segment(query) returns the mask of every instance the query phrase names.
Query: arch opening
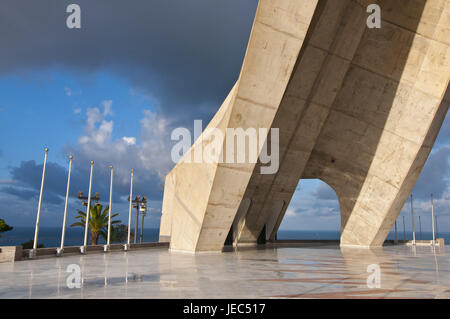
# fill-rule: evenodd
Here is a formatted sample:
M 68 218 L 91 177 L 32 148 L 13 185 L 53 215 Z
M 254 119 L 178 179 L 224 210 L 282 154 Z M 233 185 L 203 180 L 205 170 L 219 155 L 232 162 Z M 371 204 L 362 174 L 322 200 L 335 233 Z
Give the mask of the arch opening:
M 289 203 L 286 208 L 279 225 L 276 235 L 276 240 L 339 240 L 341 232 L 341 218 L 339 201 L 336 193 L 332 187 L 319 179 L 301 179 L 298 184 L 294 193 Z

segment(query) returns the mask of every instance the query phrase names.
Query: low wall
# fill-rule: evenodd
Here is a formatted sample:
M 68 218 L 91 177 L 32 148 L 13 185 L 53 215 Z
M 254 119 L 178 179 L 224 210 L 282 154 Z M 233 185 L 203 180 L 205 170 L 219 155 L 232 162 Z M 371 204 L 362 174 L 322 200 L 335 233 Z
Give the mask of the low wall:
M 141 244 L 130 244 L 130 250 L 136 250 L 154 248 L 168 248 L 170 243 L 143 243 Z M 36 258 L 41 258 L 56 257 L 56 252 L 57 248 L 37 248 L 36 251 Z M 64 248 L 63 255 L 80 255 L 80 246 L 69 246 Z M 104 245 L 87 245 L 87 254 L 98 253 L 104 253 Z M 110 244 L 110 252 L 124 251 L 124 244 Z M 21 259 L 28 259 L 31 251 L 31 249 L 26 249 L 21 252 Z
M 0 246 L 0 263 L 3 262 L 13 262 L 19 260 L 21 260 L 23 252 L 22 246 Z

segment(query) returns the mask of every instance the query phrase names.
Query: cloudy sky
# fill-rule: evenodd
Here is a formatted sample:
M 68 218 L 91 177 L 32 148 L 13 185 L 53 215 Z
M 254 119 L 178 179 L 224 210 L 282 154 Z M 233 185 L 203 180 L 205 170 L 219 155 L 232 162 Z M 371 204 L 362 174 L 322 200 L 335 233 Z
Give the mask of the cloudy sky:
M 194 119 L 202 119 L 205 126 L 215 113 L 236 80 L 240 70 L 258 0 L 136 0 L 131 3 L 121 0 L 76 0 L 81 8 L 81 29 L 67 29 L 66 24 L 66 6 L 74 1 L 54 0 L 1 0 L 0 8 L 0 216 L 13 226 L 33 226 L 35 221 L 45 146 L 49 150 L 41 226 L 61 226 L 69 155 L 74 156 L 69 217 L 71 223 L 80 203 L 75 197 L 78 191 L 87 192 L 89 177 L 89 160 L 95 160 L 93 192 L 100 192 L 102 200 L 106 200 L 109 193 L 109 164 L 115 166 L 114 210 L 126 222 L 128 210 L 126 198 L 129 191 L 129 170 L 135 168 L 134 192 L 150 197 L 150 215 L 145 224 L 149 227 L 159 227 L 164 176 L 174 165 L 170 159 L 171 142 L 169 133 L 178 126 L 192 128 Z M 447 117 L 431 155 L 414 190 L 416 214 L 426 223 L 430 215 L 429 192 L 435 194 L 440 231 L 450 231 L 450 190 L 449 185 L 450 121 Z M 340 226 L 339 209 L 335 193 L 325 183 L 316 180 L 300 182 L 281 229 L 337 230 Z M 403 211 L 409 224 L 409 206 L 408 202 Z

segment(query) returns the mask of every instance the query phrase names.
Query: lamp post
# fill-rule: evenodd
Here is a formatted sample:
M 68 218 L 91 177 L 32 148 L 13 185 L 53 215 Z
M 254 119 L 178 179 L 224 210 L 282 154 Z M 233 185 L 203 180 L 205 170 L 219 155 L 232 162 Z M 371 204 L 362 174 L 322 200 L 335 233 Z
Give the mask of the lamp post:
M 140 209 L 141 213 L 142 211 L 142 215 L 141 230 L 140 243 L 143 243 L 143 236 L 144 222 L 144 218 L 146 215 L 147 208 L 146 203 L 142 203 Z M 145 200 L 145 195 L 144 198 Z
M 136 212 L 135 229 L 134 244 L 138 243 L 137 242 L 138 232 L 138 224 L 139 210 L 139 206 L 141 195 L 137 195 L 135 200 L 132 201 L 135 203 L 137 203 L 133 205 L 133 208 L 136 208 Z
M 71 169 L 73 157 L 71 154 L 69 157 L 69 164 L 68 177 L 66 195 L 64 213 L 62 229 L 61 243 L 60 248 L 57 248 L 56 256 L 62 256 L 64 248 L 65 233 L 66 225 L 67 209 L 68 205 L 68 201 L 70 185 Z
M 142 243 L 143 231 L 143 218 L 147 208 L 146 204 L 147 202 L 147 197 L 143 196 L 141 200 L 141 195 L 137 195 L 131 202 L 133 208 L 136 208 L 136 212 L 135 231 L 134 241 L 135 245 L 137 243 L 138 229 L 138 218 L 140 210 L 143 214 L 142 218 L 141 233 L 141 240 L 140 240 Z M 129 202 L 131 197 L 128 197 Z
M 36 256 L 37 243 L 39 230 L 39 226 L 41 209 L 43 190 L 45 177 L 47 156 L 49 149 L 45 147 L 45 153 L 44 157 L 43 170 L 41 183 L 40 194 L 39 198 L 37 215 L 35 229 L 35 233 L 34 237 L 33 248 L 30 252 L 29 257 L 32 258 Z
M 87 201 L 89 198 L 88 196 L 83 196 L 84 193 L 80 191 L 79 191 L 77 195 L 77 198 L 81 200 L 83 206 L 87 206 Z M 95 192 L 93 197 L 92 195 L 90 198 L 90 201 L 94 201 L 95 204 L 99 204 L 98 203 L 100 199 L 100 196 L 98 192 Z
M 84 242 L 83 246 L 80 247 L 80 252 L 84 255 L 87 251 L 88 228 L 89 224 L 90 212 L 90 204 L 91 198 L 92 180 L 93 170 L 94 160 L 89 163 L 91 164 L 90 173 L 89 189 L 87 201 L 87 205 L 85 227 Z

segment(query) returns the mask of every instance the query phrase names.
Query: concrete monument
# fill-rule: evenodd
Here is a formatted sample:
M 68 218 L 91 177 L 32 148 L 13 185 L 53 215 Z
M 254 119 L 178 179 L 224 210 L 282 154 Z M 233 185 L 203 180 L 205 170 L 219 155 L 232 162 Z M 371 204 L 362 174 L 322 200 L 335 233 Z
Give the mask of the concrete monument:
M 320 179 L 332 187 L 339 198 L 341 217 L 341 246 L 381 246 L 411 191 L 427 159 L 448 109 L 450 101 L 449 77 L 450 73 L 450 0 L 260 0 L 239 78 L 208 127 L 225 132 L 227 128 L 279 128 L 279 169 L 273 174 L 261 174 L 262 163 L 192 162 L 180 161 L 166 177 L 159 241 L 170 241 L 170 249 L 190 252 L 221 251 L 228 236 L 236 244 L 256 243 L 260 235 L 271 241 L 274 237 L 300 179 Z M 381 28 L 368 28 L 368 5 L 376 3 L 381 9 Z M 191 151 L 207 146 L 209 140 L 200 138 L 192 146 Z M 224 149 L 227 137 L 221 142 Z

